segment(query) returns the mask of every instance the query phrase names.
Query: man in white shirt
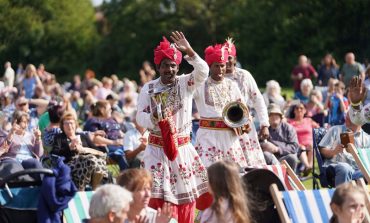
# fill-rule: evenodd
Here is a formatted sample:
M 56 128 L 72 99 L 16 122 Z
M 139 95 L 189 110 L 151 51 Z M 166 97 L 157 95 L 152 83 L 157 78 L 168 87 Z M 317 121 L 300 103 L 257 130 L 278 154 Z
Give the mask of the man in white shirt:
M 6 87 L 13 87 L 14 83 L 15 75 L 15 71 L 12 69 L 11 64 L 9 61 L 7 61 L 4 66 L 5 70 L 4 77 L 3 75 L 4 85 Z

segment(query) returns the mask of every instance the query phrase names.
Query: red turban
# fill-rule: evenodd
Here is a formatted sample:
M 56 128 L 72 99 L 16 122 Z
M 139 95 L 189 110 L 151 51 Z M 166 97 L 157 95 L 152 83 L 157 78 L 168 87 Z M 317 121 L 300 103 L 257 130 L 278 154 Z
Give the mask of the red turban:
M 205 60 L 210 67 L 214 62 L 221 63 L 226 63 L 228 60 L 228 53 L 227 49 L 224 45 L 218 44 L 214 45 L 216 46 L 208 46 L 205 50 Z
M 169 59 L 173 61 L 177 64 L 179 65 L 181 63 L 182 59 L 182 53 L 178 50 L 177 50 L 175 46 L 168 41 L 165 37 L 163 37 L 163 41 L 158 45 L 154 51 L 154 63 L 157 65 L 159 65 L 163 59 Z
M 227 48 L 229 55 L 230 55 L 234 57 L 236 57 L 236 49 L 233 41 L 232 38 L 227 38 L 225 44 L 224 42 L 224 46 Z

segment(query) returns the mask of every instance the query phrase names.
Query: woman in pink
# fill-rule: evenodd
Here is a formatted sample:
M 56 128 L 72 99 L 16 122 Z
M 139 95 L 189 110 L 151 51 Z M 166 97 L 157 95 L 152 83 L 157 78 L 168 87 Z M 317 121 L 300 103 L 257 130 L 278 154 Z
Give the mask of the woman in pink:
M 298 141 L 300 146 L 300 150 L 298 154 L 299 158 L 304 165 L 305 169 L 304 174 L 307 176 L 313 167 L 313 142 L 312 129 L 320 126 L 310 118 L 305 118 L 306 110 L 304 104 L 300 102 L 299 104 L 293 105 L 289 115 L 289 119 L 288 121 L 295 129 L 297 133 Z

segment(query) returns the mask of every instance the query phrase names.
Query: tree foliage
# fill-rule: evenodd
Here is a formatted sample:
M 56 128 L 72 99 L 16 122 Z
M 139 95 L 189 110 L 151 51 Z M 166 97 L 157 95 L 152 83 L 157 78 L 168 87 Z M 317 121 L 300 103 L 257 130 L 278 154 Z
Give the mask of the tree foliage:
M 163 36 L 169 36 L 171 31 L 180 29 L 184 32 L 196 51 L 202 56 L 206 46 L 219 42 L 223 42 L 228 35 L 234 38 L 237 47 L 238 59 L 244 67 L 251 71 L 257 81 L 261 84 L 270 79 L 277 79 L 282 85 L 291 86 L 287 79 L 300 54 L 306 54 L 316 67 L 325 53 L 331 52 L 341 64 L 346 51 L 354 51 L 359 61 L 369 56 L 370 51 L 369 41 L 370 37 L 370 1 L 366 0 L 237 0 L 149 0 L 109 0 L 95 10 L 104 15 L 97 24 L 94 20 L 94 9 L 89 0 L 0 0 L 0 59 L 35 63 L 44 62 L 48 68 L 61 73 L 67 72 L 71 74 L 89 66 L 102 75 L 116 73 L 137 79 L 137 73 L 144 60 L 153 61 L 153 50 Z M 191 69 L 186 63 L 182 66 L 184 70 Z

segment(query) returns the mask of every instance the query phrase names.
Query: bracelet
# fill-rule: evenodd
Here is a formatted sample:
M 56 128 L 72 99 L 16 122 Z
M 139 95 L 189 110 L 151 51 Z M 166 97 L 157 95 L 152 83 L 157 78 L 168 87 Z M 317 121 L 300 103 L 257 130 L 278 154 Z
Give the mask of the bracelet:
M 360 106 L 362 103 L 362 101 L 357 102 L 359 103 L 352 103 L 351 101 L 351 106 L 354 107 Z

